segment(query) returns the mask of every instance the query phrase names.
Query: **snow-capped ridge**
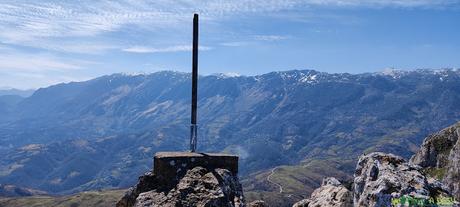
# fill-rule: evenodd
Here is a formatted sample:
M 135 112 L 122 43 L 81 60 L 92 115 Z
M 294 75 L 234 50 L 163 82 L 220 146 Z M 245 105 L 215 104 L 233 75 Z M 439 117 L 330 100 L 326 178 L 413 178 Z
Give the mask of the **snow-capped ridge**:
M 234 72 L 227 72 L 223 73 L 214 73 L 209 76 L 213 76 L 216 77 L 220 79 L 231 78 L 241 77 L 242 75 L 238 73 Z

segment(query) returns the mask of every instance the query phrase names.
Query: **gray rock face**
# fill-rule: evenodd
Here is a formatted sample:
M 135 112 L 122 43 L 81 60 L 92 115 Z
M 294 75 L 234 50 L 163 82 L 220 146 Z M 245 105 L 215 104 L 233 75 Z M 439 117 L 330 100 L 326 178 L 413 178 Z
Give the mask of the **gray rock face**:
M 444 177 L 443 182 L 447 184 L 449 187 L 452 193 L 455 197 L 457 201 L 460 201 L 460 139 L 458 139 L 457 142 L 454 147 L 453 147 L 449 156 L 449 161 L 447 165 L 447 175 Z M 457 130 L 457 134 L 458 136 L 458 132 Z
M 118 207 L 130 207 L 134 206 L 135 203 L 137 198 L 141 193 L 149 191 L 153 189 L 164 190 L 170 189 L 162 183 L 158 181 L 160 180 L 153 174 L 154 173 L 148 172 L 143 175 L 139 177 L 139 181 L 138 182 L 135 186 L 130 188 L 125 194 L 121 200 L 115 205 Z
M 293 207 L 320 207 L 324 206 L 333 207 L 353 207 L 353 197 L 352 192 L 342 185 L 337 179 L 333 178 L 324 178 L 322 184 L 322 186 L 313 192 L 310 199 L 305 199 L 294 204 Z
M 444 129 L 437 133 L 431 135 L 426 138 L 421 146 L 420 150 L 411 158 L 410 163 L 418 165 L 426 169 L 426 173 L 432 177 L 442 180 L 450 189 L 457 200 L 460 200 L 460 138 L 459 140 L 460 132 L 460 122 L 452 126 Z
M 311 200 L 309 199 L 304 199 L 294 204 L 293 207 L 308 207 L 311 202 Z
M 391 202 L 392 198 L 402 195 L 410 195 L 423 198 L 436 197 L 439 195 L 449 195 L 448 188 L 441 183 L 433 179 L 429 179 L 422 174 L 422 168 L 418 166 L 410 164 L 400 157 L 395 155 L 380 153 L 379 152 L 361 156 L 359 159 L 355 173 L 354 186 L 354 206 L 370 206 L 374 207 L 381 206 L 391 206 Z
M 225 169 L 218 169 L 211 171 L 201 167 L 195 167 L 187 172 L 179 181 L 175 186 L 163 186 L 161 180 L 153 174 L 147 174 L 141 177 L 138 184 L 134 188 L 130 189 L 123 199 L 118 202 L 117 207 L 129 207 L 134 206 L 138 207 L 155 206 L 195 206 L 218 207 L 241 207 L 245 206 L 242 188 L 237 177 L 229 171 Z

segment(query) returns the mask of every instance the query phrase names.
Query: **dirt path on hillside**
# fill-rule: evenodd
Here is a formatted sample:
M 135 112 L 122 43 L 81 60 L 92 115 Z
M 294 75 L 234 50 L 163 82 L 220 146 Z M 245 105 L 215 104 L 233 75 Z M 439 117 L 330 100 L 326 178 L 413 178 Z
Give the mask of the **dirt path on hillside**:
M 279 184 L 270 180 L 271 176 L 276 172 L 274 171 L 280 167 L 276 167 L 272 169 L 270 175 L 267 176 L 267 181 L 279 187 L 279 192 L 280 194 L 283 193 L 283 187 Z

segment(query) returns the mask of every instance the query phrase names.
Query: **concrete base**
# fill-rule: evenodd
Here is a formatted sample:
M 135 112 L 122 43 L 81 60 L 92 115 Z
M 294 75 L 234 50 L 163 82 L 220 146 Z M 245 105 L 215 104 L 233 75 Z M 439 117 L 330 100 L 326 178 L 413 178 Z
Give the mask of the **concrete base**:
M 206 168 L 211 171 L 217 168 L 226 169 L 233 173 L 236 176 L 238 172 L 238 156 L 225 154 L 211 153 L 202 153 L 180 152 L 159 152 L 155 154 L 154 161 L 154 169 L 153 171 L 156 176 L 162 177 L 167 179 L 176 180 L 183 176 L 188 170 L 193 168 L 199 166 Z

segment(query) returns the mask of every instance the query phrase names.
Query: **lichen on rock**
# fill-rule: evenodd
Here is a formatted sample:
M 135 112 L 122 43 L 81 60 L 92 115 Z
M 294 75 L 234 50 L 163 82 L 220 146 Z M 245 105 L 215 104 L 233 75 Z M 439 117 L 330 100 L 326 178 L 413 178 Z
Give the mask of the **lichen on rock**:
M 409 195 L 413 197 L 422 198 L 427 198 L 436 197 L 442 195 L 451 196 L 446 186 L 436 180 L 427 178 L 422 172 L 422 167 L 408 163 L 401 157 L 391 154 L 377 152 L 366 155 L 360 157 L 356 168 L 354 182 L 354 206 L 391 206 L 392 199 L 405 195 Z

